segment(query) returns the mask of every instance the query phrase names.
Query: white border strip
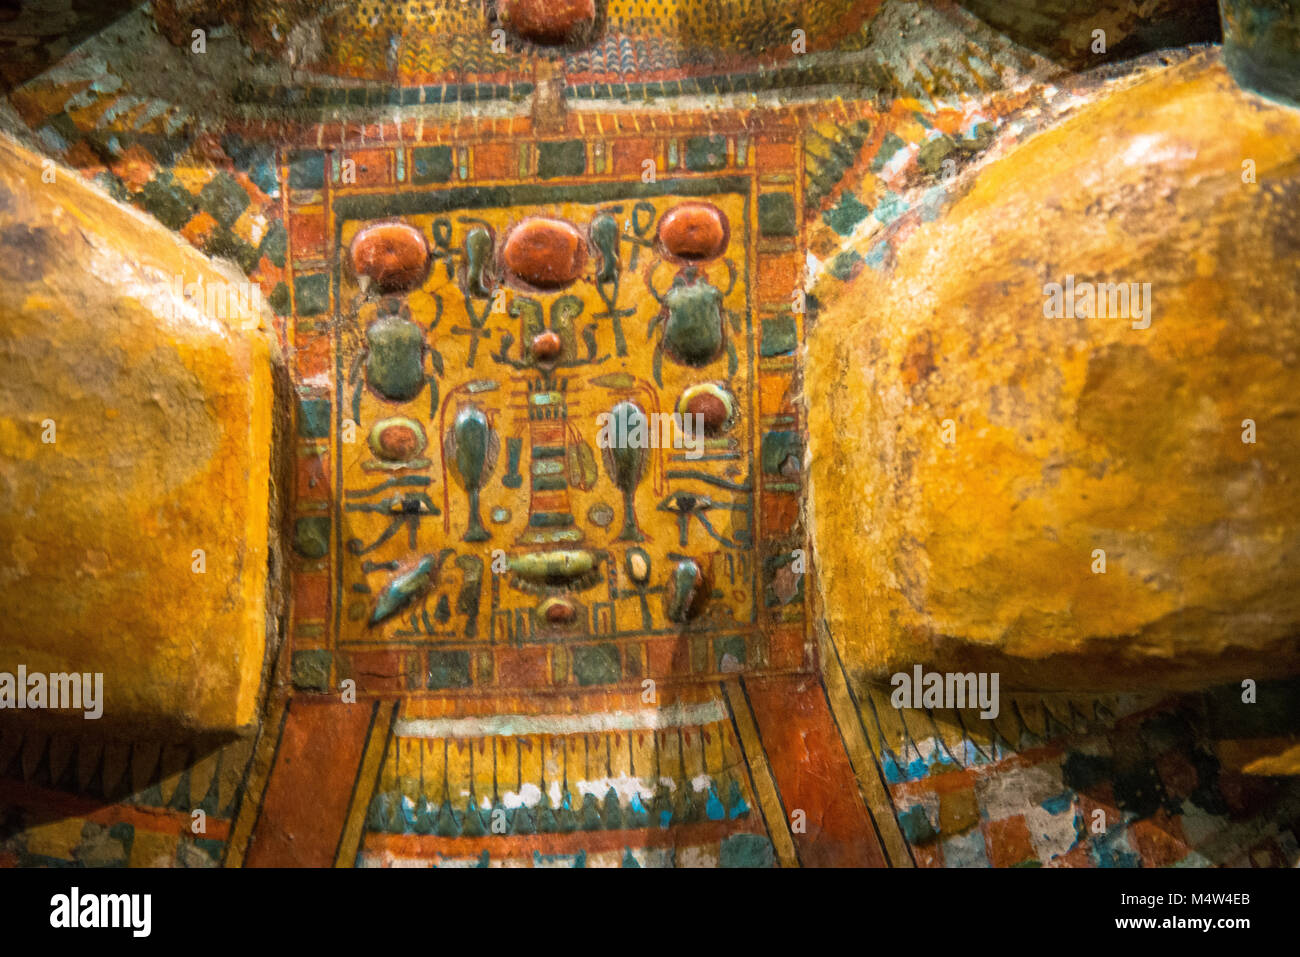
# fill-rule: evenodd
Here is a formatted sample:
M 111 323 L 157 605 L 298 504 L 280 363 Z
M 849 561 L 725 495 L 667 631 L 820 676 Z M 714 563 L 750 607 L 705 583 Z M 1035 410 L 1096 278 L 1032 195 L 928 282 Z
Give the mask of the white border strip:
M 709 724 L 725 720 L 727 715 L 723 701 L 715 699 L 706 702 L 627 712 L 603 712 L 569 715 L 492 715 L 456 718 L 402 719 L 395 723 L 395 735 L 401 738 L 469 738 L 490 736 L 559 735 L 617 731 L 645 730 Z

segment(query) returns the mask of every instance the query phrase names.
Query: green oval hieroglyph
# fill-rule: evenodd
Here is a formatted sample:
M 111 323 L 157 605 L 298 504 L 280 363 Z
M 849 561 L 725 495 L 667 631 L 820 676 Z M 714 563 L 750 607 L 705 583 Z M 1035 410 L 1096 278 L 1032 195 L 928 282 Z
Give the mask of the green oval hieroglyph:
M 425 343 L 423 330 L 416 323 L 396 315 L 386 315 L 375 321 L 366 331 L 368 352 L 365 363 L 366 382 L 383 398 L 396 402 L 409 401 L 419 395 L 425 384 L 424 363 Z
M 598 559 L 595 553 L 585 550 L 562 550 L 560 551 L 534 552 L 510 557 L 508 563 L 510 570 L 521 579 L 537 584 L 576 581 L 588 577 L 596 567 Z

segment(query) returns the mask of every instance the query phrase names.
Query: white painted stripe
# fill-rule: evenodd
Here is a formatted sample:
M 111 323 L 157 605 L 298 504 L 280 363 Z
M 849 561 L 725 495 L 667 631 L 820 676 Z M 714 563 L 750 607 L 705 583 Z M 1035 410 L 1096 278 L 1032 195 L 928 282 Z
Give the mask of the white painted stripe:
M 538 734 L 558 735 L 618 731 L 644 730 L 708 724 L 725 720 L 727 716 L 723 702 L 717 699 L 700 703 L 626 712 L 604 712 L 574 715 L 496 715 L 458 718 L 401 719 L 396 722 L 395 735 L 402 738 L 444 738 L 459 739 L 492 736 L 520 736 Z

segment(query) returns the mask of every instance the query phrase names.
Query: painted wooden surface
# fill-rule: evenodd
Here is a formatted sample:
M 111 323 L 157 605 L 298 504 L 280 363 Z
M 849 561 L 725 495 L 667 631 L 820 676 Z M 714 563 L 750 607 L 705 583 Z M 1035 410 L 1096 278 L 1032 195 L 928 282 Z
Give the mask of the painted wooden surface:
M 978 349 L 979 336 L 1015 315 L 993 280 L 956 297 L 971 314 L 959 323 L 928 299 L 984 270 L 1033 273 L 1027 251 L 1055 262 L 1092 220 L 1082 191 L 1098 175 L 1136 207 L 1123 236 L 1093 236 L 1096 261 L 1121 263 L 1197 217 L 1188 195 L 1220 197 L 1219 234 L 1186 250 L 1205 311 L 1244 283 L 1279 344 L 1249 388 L 1285 390 L 1289 233 L 1274 207 L 1286 194 L 1294 114 L 1232 86 L 1217 49 L 1186 48 L 1219 35 L 1203 4 L 1059 3 L 1060 29 L 1030 4 L 681 0 L 652 15 L 638 2 L 341 4 L 218 2 L 198 23 L 189 4 L 159 2 L 104 23 L 79 15 L 88 42 L 64 56 L 41 42 L 7 68 L 4 127 L 259 285 L 292 378 L 286 507 L 285 614 L 267 648 L 275 669 L 254 733 L 231 741 L 137 733 L 99 738 L 0 724 L 0 863 L 160 866 L 1284 866 L 1297 862 L 1294 683 L 1263 672 L 1253 708 L 1234 684 L 1170 692 L 1165 681 L 1110 681 L 1105 660 L 1069 684 L 1043 628 L 1019 637 L 999 709 L 893 707 L 889 673 L 930 658 L 924 628 L 891 629 L 884 610 L 941 618 L 951 666 L 979 670 L 1000 603 L 922 592 L 919 612 L 879 569 L 916 546 L 867 511 L 888 501 L 887 415 L 857 408 L 871 391 L 859 345 L 876 342 L 902 404 L 920 422 L 1010 376 L 1015 384 L 1087 357 L 1101 339 L 1029 344 L 1020 330 Z M 1023 492 L 997 455 L 972 459 L 963 481 L 901 444 L 904 459 L 933 471 L 901 500 L 937 509 L 964 487 L 971 518 L 933 558 L 1003 547 L 994 522 Z M 1196 382 L 1251 378 L 1235 338 L 1191 300 L 1162 367 L 1199 342 Z M 625 427 L 675 410 L 705 417 L 704 449 L 602 450 L 600 413 Z M 1231 679 L 1216 631 L 1188 626 L 1149 647 Z M 1003 584 L 1037 614 L 1054 555 L 1003 561 Z M 1142 617 L 1133 596 L 1081 595 L 1077 619 Z M 1178 475 L 1167 492 L 1217 508 L 1212 492 Z M 1226 188 L 1243 170 L 1236 150 L 1255 160 L 1255 190 Z M 1285 612 L 1275 588 L 1256 649 Z M 123 237 L 119 255 L 155 243 Z M 35 35 L 25 13 L 8 35 Z

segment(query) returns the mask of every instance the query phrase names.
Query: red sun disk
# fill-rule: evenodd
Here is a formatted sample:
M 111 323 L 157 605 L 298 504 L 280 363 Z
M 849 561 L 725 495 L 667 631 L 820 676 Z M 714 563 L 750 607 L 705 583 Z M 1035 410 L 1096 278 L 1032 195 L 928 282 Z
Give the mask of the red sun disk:
M 385 456 L 392 461 L 404 461 L 414 456 L 419 449 L 420 441 L 413 429 L 404 425 L 395 425 L 384 428 L 379 437 L 379 445 Z
M 702 392 L 691 397 L 686 404 L 686 412 L 692 415 L 699 414 L 703 416 L 703 423 L 706 434 L 713 435 L 719 432 L 729 419 L 729 413 L 725 402 L 718 396 Z
M 717 258 L 725 251 L 729 236 L 729 228 L 725 215 L 716 207 L 703 203 L 683 203 L 670 210 L 661 220 L 659 230 L 659 239 L 662 246 L 670 255 L 682 260 L 701 262 Z
M 400 292 L 408 290 L 420 282 L 426 273 L 429 258 L 427 244 L 419 230 L 405 223 L 381 223 L 364 229 L 352 240 L 349 256 L 355 275 L 369 277 L 383 292 Z
M 539 44 L 562 44 L 574 39 L 595 21 L 596 13 L 594 0 L 507 0 L 505 7 L 506 21 L 514 32 L 526 39 Z
M 558 624 L 568 624 L 575 620 L 577 612 L 573 605 L 566 602 L 556 602 L 547 607 L 545 611 L 545 618 L 549 623 Z
M 550 290 L 562 288 L 574 282 L 581 274 L 585 261 L 585 239 L 575 226 L 562 220 L 532 219 L 521 224 L 511 231 L 505 242 L 502 255 L 506 269 L 513 278 L 538 289 Z
M 534 359 L 541 362 L 547 362 L 558 358 L 563 348 L 562 340 L 556 333 L 549 330 L 539 334 L 532 340 L 531 349 Z

